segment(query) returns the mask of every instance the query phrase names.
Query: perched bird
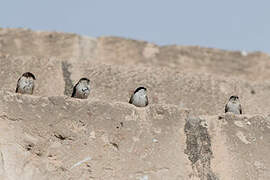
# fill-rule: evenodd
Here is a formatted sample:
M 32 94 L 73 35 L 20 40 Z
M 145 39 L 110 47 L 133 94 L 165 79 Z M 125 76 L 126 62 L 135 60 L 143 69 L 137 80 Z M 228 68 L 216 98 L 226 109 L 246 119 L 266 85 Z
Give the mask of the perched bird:
M 81 78 L 78 82 L 73 88 L 72 96 L 71 97 L 82 99 L 87 99 L 90 93 L 90 80 L 86 78 Z
M 138 87 L 134 92 L 129 101 L 129 103 L 134 105 L 138 107 L 144 107 L 148 105 L 147 89 L 144 87 Z
M 34 75 L 30 72 L 26 72 L 18 79 L 17 84 L 16 91 L 15 91 L 16 93 L 27 94 L 33 94 L 34 88 L 35 87 L 34 82 L 36 79 Z
M 241 105 L 239 99 L 239 97 L 237 96 L 231 96 L 228 102 L 225 107 L 225 113 L 227 112 L 231 112 L 235 114 L 242 114 L 242 110 Z

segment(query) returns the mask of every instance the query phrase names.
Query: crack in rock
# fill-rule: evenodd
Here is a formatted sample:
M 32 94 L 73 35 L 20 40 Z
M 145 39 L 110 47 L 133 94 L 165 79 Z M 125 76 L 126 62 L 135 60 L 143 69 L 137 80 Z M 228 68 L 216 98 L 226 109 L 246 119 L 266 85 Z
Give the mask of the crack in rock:
M 69 66 L 70 68 L 71 64 L 67 64 L 69 63 L 63 61 L 62 64 L 62 68 L 63 76 L 65 83 L 65 87 L 64 94 L 68 96 L 71 96 L 73 88 L 73 84 L 71 78 L 71 72 L 69 70 Z
M 6 173 L 5 170 L 5 163 L 3 154 L 0 150 L 0 175 L 1 173 L 0 177 L 1 177 Z
M 22 121 L 23 119 L 19 117 L 20 118 L 16 118 L 10 117 L 5 114 L 1 115 L 0 114 L 0 118 L 4 120 L 17 121 Z
M 189 117 L 186 119 L 186 123 L 184 129 L 186 136 L 186 146 L 185 153 L 188 157 L 188 158 L 191 162 L 192 168 L 194 172 L 194 175 L 198 177 L 202 180 L 218 180 L 218 177 L 212 172 L 211 167 L 211 158 L 213 158 L 213 154 L 211 148 L 211 140 L 206 127 L 201 119 L 196 117 Z

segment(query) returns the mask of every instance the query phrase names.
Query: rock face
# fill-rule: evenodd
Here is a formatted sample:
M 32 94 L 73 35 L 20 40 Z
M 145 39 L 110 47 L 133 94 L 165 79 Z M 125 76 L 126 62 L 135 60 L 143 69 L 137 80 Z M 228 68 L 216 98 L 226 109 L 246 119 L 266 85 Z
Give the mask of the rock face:
M 70 34 L 51 32 L 34 32 L 23 29 L 0 29 L 0 121 L 0 179 L 16 180 L 21 179 L 73 179 L 162 180 L 239 180 L 270 179 L 270 159 L 267 155 L 270 148 L 270 99 L 268 98 L 270 90 L 270 56 L 259 52 L 247 54 L 207 48 L 171 46 L 160 47 L 150 43 L 113 37 L 91 38 Z M 32 71 L 36 76 L 36 88 L 33 96 L 14 94 L 17 80 L 25 71 Z M 87 100 L 70 98 L 72 87 L 83 76 L 88 77 L 92 84 L 92 90 Z M 127 103 L 134 89 L 141 85 L 147 87 L 150 104 L 145 108 L 138 108 Z M 224 106 L 230 96 L 235 94 L 240 97 L 244 115 L 224 114 Z

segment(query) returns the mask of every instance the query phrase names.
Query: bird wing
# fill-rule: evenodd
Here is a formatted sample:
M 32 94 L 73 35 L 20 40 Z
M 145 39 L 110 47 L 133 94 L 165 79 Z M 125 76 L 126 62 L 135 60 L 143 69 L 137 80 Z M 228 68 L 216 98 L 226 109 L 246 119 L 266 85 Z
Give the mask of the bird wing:
M 226 103 L 225 109 L 225 113 L 229 111 L 227 110 L 229 109 L 227 104 Z
M 130 99 L 129 102 L 131 105 L 132 103 L 134 94 L 133 94 Z
M 32 90 L 32 94 L 33 94 L 35 87 L 35 83 L 33 82 Z
M 76 88 L 78 84 L 78 83 L 73 87 L 73 91 L 71 97 L 75 97 L 76 93 Z
M 242 113 L 242 111 L 241 104 L 239 104 L 239 109 L 241 115 Z
M 146 107 L 148 104 L 148 97 L 146 95 Z
M 19 82 L 21 78 L 22 77 L 20 77 L 17 82 L 17 84 L 15 92 L 17 93 L 18 91 L 19 86 Z

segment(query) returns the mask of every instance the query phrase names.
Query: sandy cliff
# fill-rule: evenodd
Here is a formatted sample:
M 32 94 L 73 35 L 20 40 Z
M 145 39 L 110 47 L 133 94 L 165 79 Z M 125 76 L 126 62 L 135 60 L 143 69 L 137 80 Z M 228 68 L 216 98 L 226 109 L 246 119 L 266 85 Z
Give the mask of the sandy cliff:
M 150 43 L 114 37 L 91 38 L 71 34 L 52 32 L 35 32 L 24 29 L 0 29 L 0 82 L 1 86 L 0 91 L 0 179 L 96 179 L 181 180 L 245 180 L 270 179 L 270 159 L 267 155 L 270 148 L 270 101 L 269 97 L 270 87 L 270 57 L 266 54 L 258 52 L 253 53 L 233 52 L 215 49 L 197 47 L 165 46 L 161 47 Z M 18 77 L 25 71 L 31 71 L 37 76 L 35 95 L 22 95 L 14 93 Z M 72 85 L 82 76 L 90 77 L 92 84 L 92 90 L 88 100 L 70 99 Z M 127 103 L 132 92 L 139 84 L 148 87 L 150 104 L 147 108 L 137 108 Z M 224 106 L 229 97 L 234 94 L 239 95 L 243 108 L 244 115 L 224 114 Z

